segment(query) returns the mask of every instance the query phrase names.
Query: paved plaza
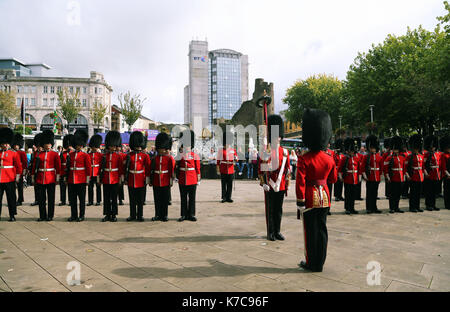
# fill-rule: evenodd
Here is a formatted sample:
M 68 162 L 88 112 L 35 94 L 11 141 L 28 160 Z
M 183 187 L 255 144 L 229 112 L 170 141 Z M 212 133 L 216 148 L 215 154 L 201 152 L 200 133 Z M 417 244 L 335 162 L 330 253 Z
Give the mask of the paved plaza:
M 118 223 L 102 222 L 102 206 L 86 207 L 86 221 L 79 223 L 69 223 L 70 208 L 57 206 L 53 222 L 36 222 L 39 208 L 29 206 L 34 197 L 32 187 L 25 190 L 25 205 L 18 208 L 17 222 L 8 222 L 7 209 L 4 197 L 2 217 L 0 224 L 0 291 L 90 292 L 95 291 L 183 291 L 273 291 L 277 292 L 286 291 L 302 292 L 307 291 L 386 291 L 390 292 L 407 291 L 450 291 L 450 210 L 417 213 L 388 214 L 388 202 L 384 197 L 384 184 L 380 185 L 380 198 L 378 206 L 384 213 L 366 215 L 364 201 L 357 201 L 356 208 L 361 213 L 357 215 L 344 215 L 343 202 L 334 202 L 327 222 L 329 238 L 327 259 L 322 273 L 305 273 L 296 266 L 304 257 L 302 222 L 296 219 L 295 190 L 292 186 L 284 205 L 282 232 L 287 240 L 271 242 L 266 240 L 263 192 L 257 181 L 238 180 L 233 191 L 234 203 L 220 203 L 220 180 L 203 180 L 197 191 L 197 222 L 177 222 L 180 212 L 179 190 L 176 183 L 172 189 L 173 206 L 169 206 L 169 222 L 151 222 L 150 218 L 154 216 L 153 191 L 147 191 L 147 204 L 144 209 L 145 223 L 126 222 L 129 212 L 127 193 L 124 206 L 119 206 Z M 79 263 L 81 284 L 69 286 L 67 276 L 77 271 L 73 261 Z M 373 260 L 382 266 L 377 284 L 376 266 L 367 266 Z M 408 200 L 401 200 L 400 209 L 408 210 Z M 443 209 L 443 199 L 437 199 L 437 206 Z M 59 203 L 59 187 L 57 187 L 56 203 Z

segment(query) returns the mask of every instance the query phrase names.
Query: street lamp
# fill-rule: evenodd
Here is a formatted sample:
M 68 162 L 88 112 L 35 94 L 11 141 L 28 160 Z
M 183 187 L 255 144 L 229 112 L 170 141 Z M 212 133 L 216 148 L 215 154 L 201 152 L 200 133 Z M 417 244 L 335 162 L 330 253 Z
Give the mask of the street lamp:
M 374 105 L 369 105 L 371 113 L 371 123 L 373 123 L 373 109 Z
M 342 128 L 342 115 L 340 115 L 338 116 L 340 123 L 340 128 Z

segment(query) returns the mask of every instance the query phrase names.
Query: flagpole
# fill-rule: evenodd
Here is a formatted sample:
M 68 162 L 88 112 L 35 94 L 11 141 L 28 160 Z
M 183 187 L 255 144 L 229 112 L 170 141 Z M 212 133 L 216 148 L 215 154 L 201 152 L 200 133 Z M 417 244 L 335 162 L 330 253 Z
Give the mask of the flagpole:
M 22 98 L 22 106 L 23 114 L 22 118 L 23 128 L 23 135 L 25 135 L 25 119 L 26 119 L 25 115 L 25 111 L 24 98 Z

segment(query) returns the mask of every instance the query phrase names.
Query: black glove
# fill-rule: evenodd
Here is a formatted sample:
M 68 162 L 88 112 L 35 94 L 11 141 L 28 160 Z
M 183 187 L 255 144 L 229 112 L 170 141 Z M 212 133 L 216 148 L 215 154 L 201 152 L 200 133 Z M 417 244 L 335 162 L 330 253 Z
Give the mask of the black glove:
M 305 202 L 303 201 L 304 202 L 298 201 L 297 202 L 297 206 L 300 207 L 305 207 Z

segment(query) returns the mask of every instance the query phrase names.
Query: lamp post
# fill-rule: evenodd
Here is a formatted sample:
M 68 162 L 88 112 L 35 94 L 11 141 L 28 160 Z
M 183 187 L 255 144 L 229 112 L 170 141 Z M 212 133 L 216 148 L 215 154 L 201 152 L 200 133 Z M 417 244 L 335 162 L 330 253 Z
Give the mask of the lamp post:
M 373 123 L 373 109 L 374 105 L 369 105 L 371 113 L 371 123 Z
M 340 128 L 342 128 L 342 115 L 340 115 L 338 116 L 340 123 Z

